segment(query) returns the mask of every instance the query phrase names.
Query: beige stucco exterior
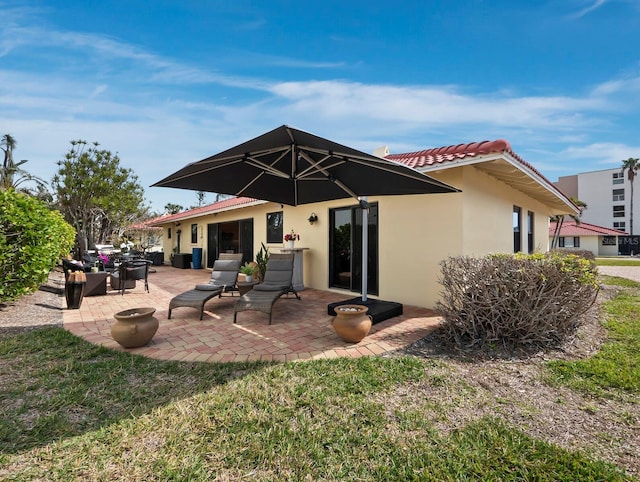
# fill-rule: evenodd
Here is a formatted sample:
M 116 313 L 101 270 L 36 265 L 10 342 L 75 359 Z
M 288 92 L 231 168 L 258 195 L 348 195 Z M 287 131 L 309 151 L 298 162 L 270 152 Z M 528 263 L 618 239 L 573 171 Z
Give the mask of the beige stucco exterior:
M 422 307 L 434 307 L 442 289 L 438 281 L 440 271 L 439 262 L 448 257 L 461 255 L 478 256 L 499 252 L 513 252 L 513 205 L 522 208 L 522 248 L 527 249 L 526 224 L 528 211 L 535 213 L 534 246 L 536 251 L 547 251 L 549 244 L 548 220 L 554 209 L 499 180 L 472 164 L 428 173 L 432 177 L 458 188 L 461 193 L 371 197 L 368 202 L 378 202 L 379 220 L 379 298 Z M 357 205 L 356 200 L 344 199 L 330 202 L 293 207 L 270 203 L 262 203 L 179 221 L 182 231 L 181 252 L 190 252 L 195 247 L 202 247 L 206 258 L 207 224 L 253 218 L 254 256 L 267 237 L 266 213 L 283 210 L 285 234 L 293 228 L 302 237 L 296 246 L 306 248 L 303 257 L 305 287 L 329 291 L 329 209 Z M 164 225 L 164 250 L 166 263 L 176 243 L 175 223 Z M 198 224 L 198 243 L 190 243 L 191 223 Z M 284 247 L 282 243 L 267 245 L 273 253 Z M 319 220 L 311 226 L 307 219 L 314 211 Z M 167 228 L 173 229 L 172 237 L 168 238 Z M 357 294 L 343 291 L 350 296 Z
M 575 249 L 590 251 L 596 256 L 618 256 L 618 241 L 616 236 L 615 239 L 615 244 L 609 245 L 604 245 L 603 242 L 604 236 L 593 234 L 595 235 L 582 235 L 578 236 L 580 240 L 580 244 L 579 248 L 569 247 L 564 248 L 560 247 L 556 249 L 569 251 Z M 549 243 L 551 244 L 554 236 L 549 236 Z

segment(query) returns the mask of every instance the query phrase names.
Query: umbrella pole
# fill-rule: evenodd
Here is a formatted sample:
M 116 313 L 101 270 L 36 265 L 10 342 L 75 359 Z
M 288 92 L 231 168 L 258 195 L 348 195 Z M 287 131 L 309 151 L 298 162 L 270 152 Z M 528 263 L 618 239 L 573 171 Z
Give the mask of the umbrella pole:
M 362 268 L 361 279 L 362 289 L 362 302 L 366 304 L 367 298 L 368 285 L 367 287 L 368 273 L 368 219 L 369 205 L 366 197 L 359 198 L 362 211 Z

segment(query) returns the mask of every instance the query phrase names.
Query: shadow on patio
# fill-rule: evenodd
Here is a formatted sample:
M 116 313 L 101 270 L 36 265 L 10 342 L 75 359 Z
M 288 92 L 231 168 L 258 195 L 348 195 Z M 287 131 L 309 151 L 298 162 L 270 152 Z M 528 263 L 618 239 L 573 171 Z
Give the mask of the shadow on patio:
M 366 338 L 356 345 L 343 342 L 334 332 L 330 324 L 332 317 L 327 314 L 327 304 L 349 298 L 353 295 L 308 289 L 301 292 L 302 301 L 292 296 L 282 298 L 274 305 L 272 325 L 268 325 L 268 316 L 261 312 L 247 311 L 239 313 L 237 324 L 233 324 L 233 308 L 238 295 L 212 299 L 205 306 L 204 320 L 200 321 L 198 310 L 191 308 L 174 308 L 171 320 L 167 319 L 168 305 L 172 297 L 208 280 L 210 272 L 206 270 L 179 269 L 168 266 L 157 266 L 149 276 L 150 293 L 145 293 L 142 282 L 122 296 L 116 290 L 109 290 L 105 296 L 85 297 L 80 310 L 63 309 L 63 325 L 66 330 L 91 342 L 115 349 L 163 360 L 218 362 L 265 361 L 286 361 L 345 356 L 352 357 L 383 354 L 404 347 L 425 336 L 439 324 L 439 318 L 434 311 L 405 305 L 404 314 L 374 325 Z M 145 347 L 125 350 L 111 338 L 110 329 L 115 321 L 112 314 L 124 310 L 146 306 L 155 307 L 160 326 L 152 341 Z

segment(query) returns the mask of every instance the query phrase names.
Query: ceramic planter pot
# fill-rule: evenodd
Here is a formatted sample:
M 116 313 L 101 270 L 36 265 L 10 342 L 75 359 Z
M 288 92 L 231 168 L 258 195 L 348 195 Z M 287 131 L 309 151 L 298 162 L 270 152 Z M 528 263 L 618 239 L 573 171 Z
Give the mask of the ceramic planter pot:
M 119 312 L 114 314 L 116 322 L 111 328 L 111 334 L 114 340 L 122 346 L 126 348 L 133 348 L 146 345 L 153 337 L 158 329 L 159 323 L 157 319 L 153 316 L 156 310 L 154 307 L 144 307 L 142 308 L 135 308 Z
M 332 321 L 332 326 L 337 335 L 345 341 L 352 343 L 359 343 L 369 332 L 372 325 L 372 318 L 367 314 L 368 310 L 367 306 L 357 305 L 340 305 L 335 308 L 336 315 Z

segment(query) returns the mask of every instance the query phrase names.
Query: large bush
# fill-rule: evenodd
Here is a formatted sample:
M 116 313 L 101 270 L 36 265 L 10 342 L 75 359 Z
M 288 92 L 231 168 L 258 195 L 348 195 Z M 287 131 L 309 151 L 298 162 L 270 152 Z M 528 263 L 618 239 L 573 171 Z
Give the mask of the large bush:
M 67 223 L 59 212 L 49 210 L 43 202 L 24 194 L 9 190 L 0 191 L 0 302 L 12 300 L 37 289 L 47 278 L 49 273 L 61 257 L 67 255 L 72 249 L 75 237 L 75 229 Z
M 542 254 L 489 255 L 483 258 L 453 257 L 441 262 L 442 274 L 440 281 L 445 288 L 441 301 L 437 305 L 445 320 L 444 326 L 446 335 L 458 344 L 467 346 L 497 342 L 512 345 L 553 345 L 561 343 L 577 329 L 580 317 L 593 303 L 597 294 L 596 269 L 594 262 L 572 254 L 550 253 Z

